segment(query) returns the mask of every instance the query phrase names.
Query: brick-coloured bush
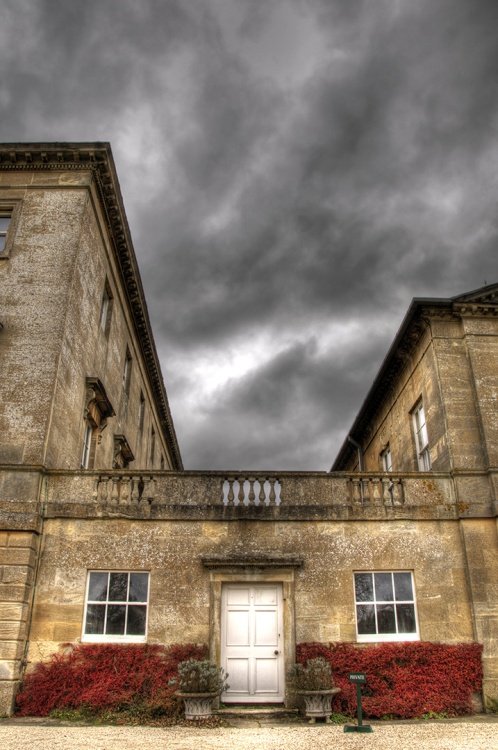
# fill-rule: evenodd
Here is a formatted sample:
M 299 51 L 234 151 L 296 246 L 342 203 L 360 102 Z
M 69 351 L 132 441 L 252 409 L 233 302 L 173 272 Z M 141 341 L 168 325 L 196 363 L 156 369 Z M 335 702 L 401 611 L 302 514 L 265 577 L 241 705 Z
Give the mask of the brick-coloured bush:
M 177 710 L 177 703 L 172 697 L 177 685 L 168 685 L 169 681 L 177 675 L 179 663 L 187 659 L 206 659 L 207 647 L 191 644 L 182 644 L 166 647 L 155 645 L 88 644 L 75 646 L 67 645 L 47 661 L 39 663 L 26 676 L 16 702 L 17 715 L 47 716 L 55 709 L 86 709 L 98 715 L 101 711 L 121 711 L 133 709 L 137 713 L 150 716 L 174 714 Z
M 297 646 L 297 661 L 303 663 L 312 658 L 323 657 L 331 664 L 335 684 L 341 688 L 341 693 L 333 699 L 333 710 L 350 715 L 356 712 L 356 687 L 348 681 L 349 672 L 364 672 L 367 676 L 367 684 L 362 690 L 362 703 L 365 715 L 372 718 L 387 716 L 403 718 L 413 718 L 432 712 L 453 716 L 472 712 L 472 693 L 481 690 L 482 678 L 481 651 L 483 646 L 476 644 L 449 645 L 424 642 L 390 643 L 366 647 L 359 647 L 352 644 L 336 644 L 302 643 Z

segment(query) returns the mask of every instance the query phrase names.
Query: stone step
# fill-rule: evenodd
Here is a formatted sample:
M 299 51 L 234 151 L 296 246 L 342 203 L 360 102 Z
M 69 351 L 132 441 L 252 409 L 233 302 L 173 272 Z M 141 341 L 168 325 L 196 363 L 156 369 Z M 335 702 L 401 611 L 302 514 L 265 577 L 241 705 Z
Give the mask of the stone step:
M 291 709 L 281 705 L 239 705 L 235 704 L 230 706 L 225 706 L 215 711 L 216 715 L 234 725 L 246 725 L 260 726 L 261 724 L 272 725 L 295 723 L 300 720 L 298 709 Z

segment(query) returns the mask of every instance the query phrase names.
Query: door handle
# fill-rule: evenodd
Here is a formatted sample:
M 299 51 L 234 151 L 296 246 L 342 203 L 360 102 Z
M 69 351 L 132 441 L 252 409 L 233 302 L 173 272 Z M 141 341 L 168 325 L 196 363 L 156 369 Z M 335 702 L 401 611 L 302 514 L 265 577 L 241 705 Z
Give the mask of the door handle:
M 279 654 L 279 650 L 275 650 L 274 653 L 274 655 L 278 655 Z

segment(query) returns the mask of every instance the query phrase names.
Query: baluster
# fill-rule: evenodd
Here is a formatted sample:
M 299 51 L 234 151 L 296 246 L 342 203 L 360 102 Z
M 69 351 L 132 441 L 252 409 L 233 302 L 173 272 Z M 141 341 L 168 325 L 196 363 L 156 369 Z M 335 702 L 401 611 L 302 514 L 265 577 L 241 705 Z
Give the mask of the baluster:
M 248 479 L 249 483 L 248 504 L 250 505 L 254 505 L 255 503 L 255 497 L 254 484 L 255 480 L 254 478 L 250 478 Z
M 235 505 L 234 484 L 235 480 L 233 479 L 227 479 L 229 488 L 228 491 L 227 500 L 227 504 L 230 505 Z
M 378 478 L 372 478 L 372 492 L 371 496 L 374 503 L 379 503 L 381 498 L 380 487 L 380 482 Z
M 99 489 L 100 477 L 97 477 L 94 484 L 94 489 L 92 494 L 92 498 L 93 502 L 97 502 L 98 501 Z M 46 489 L 46 484 L 44 487 L 45 491 Z
M 118 484 L 120 480 L 120 477 L 112 477 L 111 482 L 112 483 L 111 496 L 110 500 L 112 504 L 113 503 L 118 504 L 119 502 L 119 488 Z
M 244 504 L 245 495 L 244 484 L 244 478 L 240 477 L 238 480 L 239 484 L 238 501 L 239 506 Z
M 392 501 L 394 505 L 402 505 L 404 500 L 403 493 L 403 487 L 401 479 L 397 479 L 393 481 L 392 492 Z
M 274 478 L 269 478 L 268 480 L 270 485 L 269 500 L 269 505 L 275 505 L 276 503 L 275 483 L 276 479 Z
M 131 499 L 133 503 L 138 504 L 139 498 L 140 498 L 139 487 L 139 477 L 134 476 L 131 481 L 132 486 Z
M 107 503 L 108 499 L 108 486 L 109 478 L 106 476 L 100 476 L 98 482 L 98 501 L 102 503 Z
M 130 477 L 122 477 L 121 482 L 121 486 L 120 499 L 121 503 L 128 504 L 130 499 Z
M 386 505 L 392 503 L 392 498 L 390 489 L 392 482 L 388 477 L 382 477 L 382 502 Z
M 276 505 L 280 505 L 282 500 L 282 482 L 281 480 L 277 478 L 274 485 L 276 498 L 275 503 Z
M 352 487 L 352 500 L 353 504 L 361 504 L 362 500 L 360 485 L 360 480 L 356 478 L 351 479 Z
M 361 494 L 362 502 L 365 503 L 369 503 L 370 501 L 370 480 L 368 479 L 362 479 L 361 482 Z
M 154 501 L 156 494 L 156 481 L 154 477 L 150 477 L 147 484 L 146 493 L 146 498 L 150 505 Z
M 265 479 L 264 477 L 259 479 L 260 490 L 259 493 L 259 505 L 263 505 L 266 503 L 265 484 Z

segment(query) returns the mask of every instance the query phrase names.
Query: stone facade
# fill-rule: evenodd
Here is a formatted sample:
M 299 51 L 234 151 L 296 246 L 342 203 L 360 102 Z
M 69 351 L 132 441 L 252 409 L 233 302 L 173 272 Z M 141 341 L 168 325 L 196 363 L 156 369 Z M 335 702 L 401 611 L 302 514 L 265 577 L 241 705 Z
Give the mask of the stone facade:
M 362 641 L 419 639 L 451 643 L 477 641 L 484 643 L 485 697 L 498 697 L 497 586 L 497 441 L 498 287 L 491 287 L 451 300 L 415 300 L 365 402 L 331 472 L 246 474 L 183 471 L 110 150 L 107 144 L 17 144 L 0 147 L 0 209 L 10 216 L 7 241 L 0 255 L 1 312 L 0 349 L 4 373 L 0 387 L 0 711 L 9 714 L 24 669 L 54 652 L 62 643 L 83 641 L 200 642 L 209 644 L 212 659 L 223 662 L 231 594 L 234 598 L 232 623 L 243 621 L 246 594 L 254 603 L 256 627 L 267 627 L 274 589 L 281 594 L 278 646 L 272 651 L 286 668 L 293 662 L 296 641 Z M 361 573 L 409 577 L 414 591 L 399 607 L 395 630 L 362 637 L 358 612 L 395 608 L 393 604 L 363 604 L 354 582 Z M 109 595 L 93 587 L 91 573 L 131 586 L 147 579 L 147 595 Z M 414 409 L 422 403 L 426 433 L 414 436 Z M 111 631 L 126 610 L 126 631 L 113 637 Z M 399 623 L 416 612 L 416 625 L 403 629 Z M 389 472 L 380 457 L 388 446 L 392 462 Z M 100 636 L 95 620 L 104 617 L 108 634 Z M 421 471 L 421 460 L 430 460 L 430 469 Z M 285 699 L 285 685 L 279 685 L 279 700 Z

